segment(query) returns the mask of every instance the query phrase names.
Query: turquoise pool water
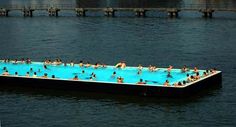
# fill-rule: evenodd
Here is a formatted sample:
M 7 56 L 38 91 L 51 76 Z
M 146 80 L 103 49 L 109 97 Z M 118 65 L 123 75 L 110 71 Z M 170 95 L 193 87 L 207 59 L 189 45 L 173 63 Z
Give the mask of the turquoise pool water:
M 16 71 L 17 72 L 19 77 L 20 76 L 25 76 L 27 72 L 30 72 L 30 76 L 33 76 L 33 73 L 36 72 L 38 77 L 40 77 L 47 73 L 49 78 L 53 76 L 54 74 L 57 79 L 66 80 L 72 80 L 75 76 L 76 75 L 78 76 L 79 80 L 89 80 L 91 76 L 92 73 L 96 74 L 96 79 L 93 80 L 96 81 L 107 82 L 116 83 L 117 81 L 117 77 L 122 76 L 120 77 L 124 78 L 124 83 L 129 84 L 135 84 L 141 79 L 148 82 L 146 83 L 149 85 L 159 86 L 162 85 L 167 80 L 169 80 L 170 84 L 181 81 L 186 80 L 186 75 L 187 73 L 182 73 L 180 69 L 172 69 L 171 71 L 171 75 L 172 77 L 167 78 L 167 69 L 163 68 L 159 68 L 156 72 L 151 72 L 146 68 L 144 67 L 141 74 L 137 74 L 139 68 L 135 67 L 127 67 L 124 69 L 120 69 L 116 68 L 113 66 L 107 66 L 104 68 L 101 67 L 97 69 L 95 69 L 92 67 L 81 67 L 77 64 L 71 67 L 68 63 L 67 66 L 61 65 L 47 65 L 47 69 L 44 69 L 44 64 L 40 62 L 32 62 L 32 64 L 14 63 L 8 63 L 0 62 L 0 72 L 1 74 L 6 71 L 2 68 L 6 67 L 10 75 L 14 75 Z M 193 70 L 190 70 L 187 74 L 194 75 Z M 113 72 L 116 72 L 116 76 L 112 77 Z M 200 70 L 200 76 L 203 72 L 203 70 Z M 34 70 L 29 70 L 32 68 Z M 84 73 L 81 72 L 84 71 Z

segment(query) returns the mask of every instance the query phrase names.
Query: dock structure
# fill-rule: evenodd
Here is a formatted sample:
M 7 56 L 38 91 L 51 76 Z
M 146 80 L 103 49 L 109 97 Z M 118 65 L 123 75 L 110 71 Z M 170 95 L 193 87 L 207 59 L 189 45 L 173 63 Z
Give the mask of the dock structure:
M 28 8 L 24 7 L 22 10 L 24 18 L 25 17 L 32 17 L 33 15 L 33 13 L 34 9 L 31 9 L 29 6 Z
M 164 12 L 170 17 L 174 18 L 178 17 L 180 12 L 183 11 L 193 11 L 202 13 L 203 17 L 207 18 L 211 18 L 213 17 L 213 13 L 217 11 L 236 12 L 236 7 L 232 6 L 226 6 L 224 7 L 217 5 L 214 4 L 206 6 L 202 4 L 196 5 L 197 4 L 192 4 L 180 6 L 160 7 L 151 8 L 143 7 L 144 8 L 136 7 L 131 8 L 111 7 L 97 7 L 99 8 L 91 7 L 79 7 L 75 5 L 62 4 L 56 5 L 51 5 L 37 4 L 35 5 L 30 5 L 26 7 L 25 6 L 15 5 L 0 5 L 0 16 L 8 16 L 10 11 L 19 11 L 19 10 L 23 12 L 23 16 L 32 17 L 34 11 L 47 11 L 49 16 L 59 16 L 59 12 L 62 11 L 66 11 L 70 10 L 71 11 L 75 11 L 76 16 L 80 16 L 82 17 L 86 16 L 87 11 L 88 12 L 103 12 L 105 16 L 110 17 L 114 17 L 116 12 L 134 12 L 134 15 L 138 17 L 146 17 L 148 11 Z
M 4 8 L 0 8 L 0 16 L 8 16 L 8 14 L 10 10 Z
M 58 13 L 60 10 L 60 9 L 55 7 L 52 7 L 48 8 L 47 12 L 48 10 L 48 15 L 50 16 L 54 16 L 58 17 Z

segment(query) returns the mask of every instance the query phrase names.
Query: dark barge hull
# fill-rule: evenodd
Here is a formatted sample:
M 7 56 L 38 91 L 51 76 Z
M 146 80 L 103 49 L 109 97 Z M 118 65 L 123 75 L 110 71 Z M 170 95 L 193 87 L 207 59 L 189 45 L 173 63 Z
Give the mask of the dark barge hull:
M 69 90 L 76 91 L 105 93 L 116 94 L 130 95 L 143 96 L 164 97 L 183 97 L 190 96 L 194 94 L 210 87 L 217 87 L 221 86 L 222 80 L 222 74 L 221 72 L 217 72 L 217 73 L 210 76 L 202 80 L 200 80 L 184 87 L 169 87 L 157 86 L 141 85 L 119 84 L 106 83 L 98 82 L 86 82 L 82 81 L 60 80 L 51 79 L 33 78 L 28 78 L 8 76 L 0 76 L 0 88 L 1 86 L 8 87 L 27 87 L 36 89 L 39 88 L 53 89 L 64 90 Z

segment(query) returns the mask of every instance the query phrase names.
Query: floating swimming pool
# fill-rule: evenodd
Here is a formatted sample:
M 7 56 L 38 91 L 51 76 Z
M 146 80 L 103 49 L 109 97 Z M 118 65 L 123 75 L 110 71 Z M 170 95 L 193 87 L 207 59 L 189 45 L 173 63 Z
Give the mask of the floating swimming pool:
M 66 89 L 77 88 L 77 86 L 80 90 L 91 91 L 96 91 L 100 92 L 105 91 L 117 93 L 121 92 L 130 93 L 136 92 L 134 93 L 141 94 L 150 95 L 154 94 L 158 91 L 158 95 L 161 93 L 160 88 L 163 89 L 171 90 L 174 95 L 173 89 L 182 89 L 186 88 L 203 80 L 205 81 L 213 78 L 218 80 L 212 80 L 207 83 L 217 83 L 221 82 L 221 72 L 219 71 L 206 77 L 200 79 L 196 81 L 182 85 L 177 87 L 173 85 L 174 83 L 181 82 L 185 81 L 187 78 L 186 74 L 192 75 L 196 75 L 192 69 L 184 73 L 179 69 L 171 69 L 171 77 L 167 77 L 168 72 L 166 68 L 158 68 L 155 72 L 150 72 L 149 69 L 144 67 L 141 72 L 141 74 L 138 74 L 138 67 L 127 67 L 123 69 L 119 68 L 115 68 L 114 66 L 110 66 L 100 67 L 96 69 L 93 67 L 81 67 L 77 64 L 71 67 L 68 63 L 66 66 L 64 64 L 60 65 L 46 65 L 46 69 L 43 62 L 33 62 L 30 64 L 22 63 L 6 62 L 0 61 L 0 73 L 3 74 L 7 70 L 10 74 L 7 76 L 0 75 L 0 80 L 9 83 L 25 83 L 22 85 L 37 86 L 42 86 L 51 87 L 55 85 L 60 85 L 57 87 L 62 87 Z M 122 83 L 117 83 L 117 77 L 122 77 L 125 81 Z M 147 84 L 143 85 L 137 85 L 141 78 Z M 170 85 L 166 86 L 163 85 L 167 79 Z M 90 80 L 92 73 L 97 77 L 92 79 L 94 80 Z M 199 74 L 202 75 L 205 70 L 199 70 Z M 74 76 L 78 76 L 79 80 L 73 80 Z M 32 77 L 36 71 L 38 77 Z M 42 78 L 46 72 L 48 78 Z M 27 72 L 29 72 L 30 77 L 26 77 Z M 117 75 L 112 76 L 115 71 Z M 55 78 L 51 78 L 54 74 Z M 14 74 L 17 72 L 17 76 Z M 34 85 L 38 83 L 40 85 Z

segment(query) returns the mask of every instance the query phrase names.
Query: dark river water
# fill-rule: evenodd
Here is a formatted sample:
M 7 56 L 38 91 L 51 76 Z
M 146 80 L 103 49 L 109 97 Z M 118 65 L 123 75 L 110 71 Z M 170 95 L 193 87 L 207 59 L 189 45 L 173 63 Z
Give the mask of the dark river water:
M 209 90 L 194 97 L 183 99 L 168 99 L 140 97 L 121 96 L 101 94 L 81 93 L 69 91 L 44 90 L 16 88 L 4 88 L 0 87 L 0 127 L 64 127 L 87 126 L 128 126 L 132 127 L 145 126 L 226 126 L 236 126 L 235 118 L 236 118 L 236 40 L 236 16 L 235 12 L 216 12 L 213 19 L 205 19 L 197 12 L 182 12 L 179 18 L 175 19 L 167 18 L 166 14 L 145 18 L 125 17 L 109 18 L 92 16 L 90 17 L 80 18 L 73 16 L 73 12 L 69 12 L 68 16 L 62 16 L 57 18 L 44 16 L 36 16 L 32 18 L 23 18 L 22 16 L 0 17 L 0 58 L 14 58 L 29 57 L 36 61 L 41 61 L 46 58 L 54 59 L 59 57 L 65 61 L 76 60 L 85 60 L 94 63 L 98 61 L 113 65 L 120 60 L 126 60 L 128 65 L 131 66 L 155 64 L 159 67 L 166 67 L 169 65 L 179 68 L 186 64 L 191 67 L 196 66 L 203 69 L 215 67 L 223 72 L 223 79 L 222 88 Z M 26 2 L 46 4 L 51 2 L 79 4 L 79 1 L 56 0 L 52 1 L 46 0 L 1 0 L 1 4 L 25 4 Z M 235 5 L 234 0 L 212 0 L 211 2 L 219 4 L 228 4 Z M 176 0 L 175 2 L 182 4 L 187 3 L 199 3 L 203 1 L 199 0 L 185 0 L 187 1 Z M 165 3 L 170 5 L 170 0 Z

